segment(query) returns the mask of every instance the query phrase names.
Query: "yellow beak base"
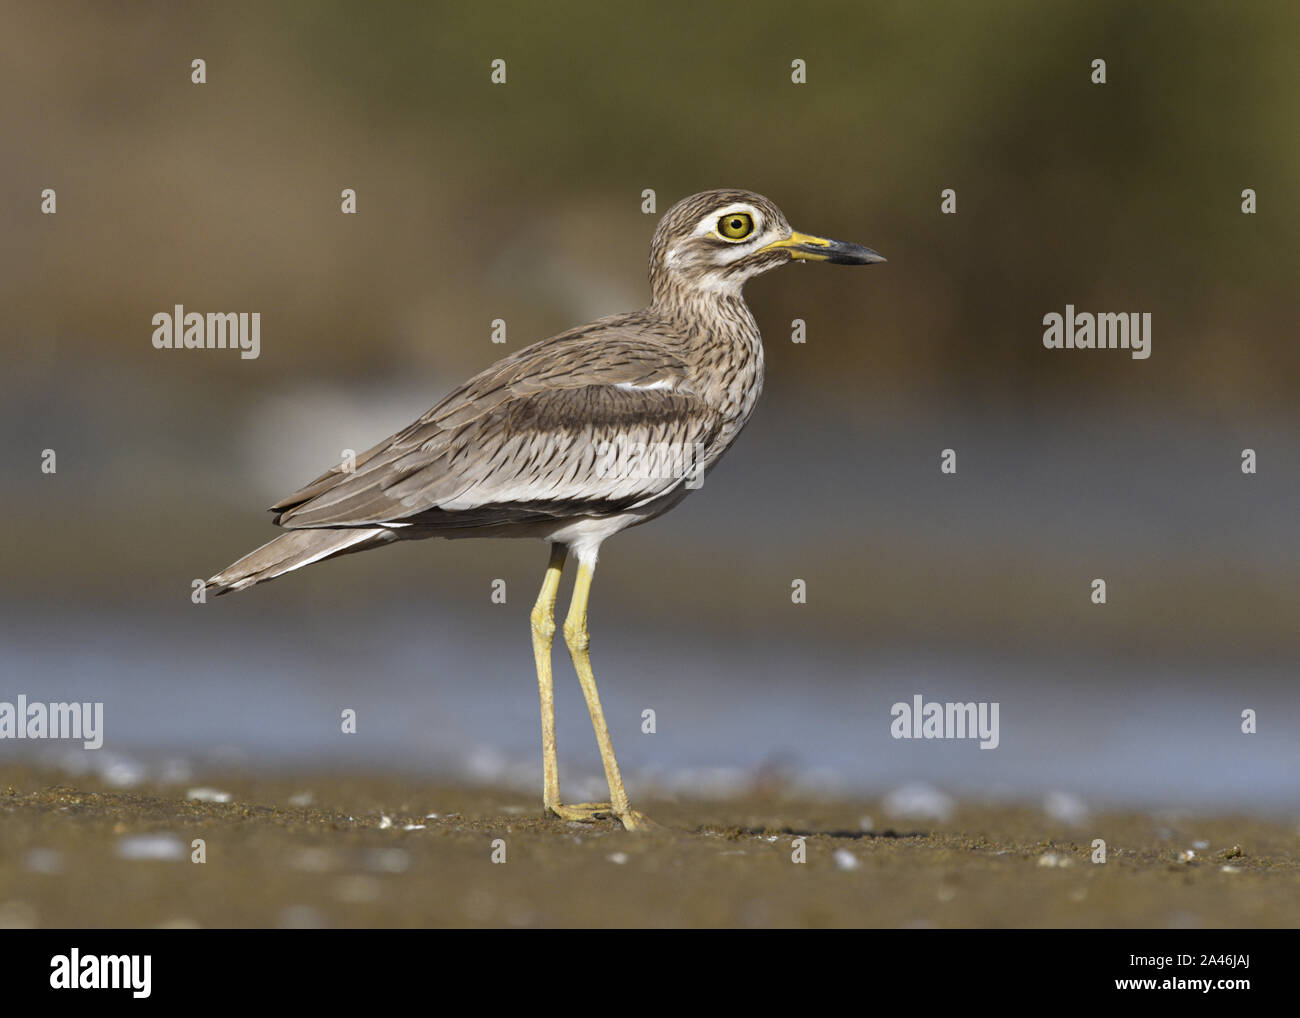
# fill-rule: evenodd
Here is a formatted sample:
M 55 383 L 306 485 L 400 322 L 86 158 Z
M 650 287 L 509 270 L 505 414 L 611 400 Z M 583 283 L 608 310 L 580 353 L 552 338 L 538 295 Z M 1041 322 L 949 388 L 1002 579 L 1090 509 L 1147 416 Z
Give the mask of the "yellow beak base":
M 759 250 L 789 250 L 791 259 L 827 262 L 837 264 L 868 264 L 886 261 L 884 257 L 871 249 L 857 244 L 809 235 L 795 231 L 786 239 L 774 242 Z

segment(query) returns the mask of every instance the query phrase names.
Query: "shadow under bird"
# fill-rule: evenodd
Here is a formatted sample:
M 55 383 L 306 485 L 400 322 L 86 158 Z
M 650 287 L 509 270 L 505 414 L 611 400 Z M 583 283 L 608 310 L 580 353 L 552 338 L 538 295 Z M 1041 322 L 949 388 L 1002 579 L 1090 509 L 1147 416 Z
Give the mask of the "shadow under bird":
M 601 706 L 589 657 L 588 602 L 598 551 L 607 537 L 663 514 L 681 501 L 732 444 L 753 412 L 763 384 L 764 360 L 759 329 L 741 294 L 746 280 L 793 261 L 868 264 L 885 260 L 870 248 L 795 232 L 772 201 L 743 190 L 710 190 L 681 200 L 663 216 L 653 236 L 649 264 L 652 303 L 640 311 L 607 317 L 539 342 L 499 361 L 455 390 L 417 421 L 360 455 L 350 470 L 338 465 L 270 508 L 284 533 L 206 581 L 217 594 L 240 590 L 325 559 L 411 538 L 530 537 L 551 542 L 550 559 L 530 621 L 543 720 L 543 809 L 566 820 L 584 821 L 613 815 L 630 831 L 652 825 L 630 807 Z M 563 633 L 589 709 L 610 792 L 609 803 L 564 804 L 559 795 L 551 656 L 558 585 L 569 552 L 577 558 L 578 570 Z

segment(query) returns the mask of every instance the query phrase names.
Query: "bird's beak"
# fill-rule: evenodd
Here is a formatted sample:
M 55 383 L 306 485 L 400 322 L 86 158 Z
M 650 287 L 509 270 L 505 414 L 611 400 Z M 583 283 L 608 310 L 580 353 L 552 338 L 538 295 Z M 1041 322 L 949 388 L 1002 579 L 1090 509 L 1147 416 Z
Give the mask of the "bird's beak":
M 796 231 L 788 238 L 767 245 L 759 251 L 788 249 L 792 259 L 827 262 L 839 264 L 867 264 L 887 261 L 884 257 L 870 248 L 853 243 L 807 235 Z

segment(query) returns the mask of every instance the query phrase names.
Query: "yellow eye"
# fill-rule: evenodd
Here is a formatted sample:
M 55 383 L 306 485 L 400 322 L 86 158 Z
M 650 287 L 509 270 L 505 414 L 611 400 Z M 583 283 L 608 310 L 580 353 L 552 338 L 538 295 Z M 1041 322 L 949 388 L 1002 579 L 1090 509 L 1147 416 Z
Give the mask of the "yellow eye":
M 730 240 L 741 240 L 749 236 L 754 230 L 753 220 L 750 214 L 742 212 L 734 212 L 721 217 L 718 222 L 717 227 L 718 233 L 723 237 Z

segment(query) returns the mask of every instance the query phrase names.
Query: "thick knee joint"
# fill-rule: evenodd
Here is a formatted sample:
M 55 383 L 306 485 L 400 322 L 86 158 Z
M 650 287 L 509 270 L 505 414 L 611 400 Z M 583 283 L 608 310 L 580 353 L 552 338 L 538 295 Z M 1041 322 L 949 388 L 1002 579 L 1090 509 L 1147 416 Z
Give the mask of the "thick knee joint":
M 552 639 L 556 629 L 552 612 L 546 610 L 540 605 L 534 607 L 530 616 L 531 628 L 534 634 L 548 641 Z
M 571 651 L 576 653 L 588 650 L 590 643 L 590 637 L 585 624 L 581 624 L 571 621 L 566 621 L 564 628 L 564 635 L 566 644 Z

